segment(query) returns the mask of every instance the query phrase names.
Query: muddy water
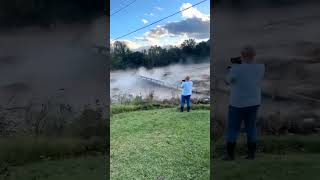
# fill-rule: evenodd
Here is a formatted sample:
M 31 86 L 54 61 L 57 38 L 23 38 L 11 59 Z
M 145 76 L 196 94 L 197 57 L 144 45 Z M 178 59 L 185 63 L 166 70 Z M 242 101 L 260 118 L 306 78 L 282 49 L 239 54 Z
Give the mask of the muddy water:
M 158 85 L 145 80 L 139 79 L 138 76 L 143 76 L 154 79 L 159 80 L 173 87 L 179 87 L 182 79 L 189 75 L 194 83 L 194 89 L 209 92 L 206 94 L 194 94 L 193 97 L 209 97 L 210 77 L 210 63 L 202 63 L 200 64 L 177 64 L 165 67 L 158 68 L 154 68 L 150 70 L 143 68 L 133 70 L 119 71 L 115 71 L 111 72 L 110 89 L 111 87 L 111 97 L 115 102 L 119 96 L 127 96 L 131 97 L 138 96 L 142 96 L 144 97 L 153 92 L 156 99 L 169 99 L 173 97 L 179 97 L 180 91 L 178 88 L 177 90 L 164 87 Z
M 266 64 L 266 70 L 264 86 L 263 90 L 271 94 L 275 91 L 280 96 L 291 96 L 287 94 L 307 94 L 311 97 L 319 97 L 309 89 L 320 90 L 319 81 L 319 64 L 320 66 L 319 55 L 320 43 L 319 38 L 320 20 L 319 3 L 305 3 L 299 0 L 299 4 L 294 4 L 286 6 L 273 7 L 261 6 L 255 8 L 235 10 L 230 7 L 217 8 L 214 18 L 215 22 L 211 24 L 214 32 L 214 41 L 213 70 L 218 77 L 224 77 L 226 73 L 226 67 L 230 62 L 230 57 L 238 56 L 243 45 L 250 44 L 257 48 L 257 61 Z M 266 98 L 263 101 L 262 113 L 272 113 L 278 111 L 290 114 L 294 114 L 299 110 L 312 110 L 312 107 L 303 101 L 298 99 L 293 102 L 274 101 Z M 228 95 L 216 92 L 219 99 L 217 108 L 227 109 Z M 313 104 L 314 111 L 318 111 L 319 104 Z
M 104 100 L 107 96 L 106 91 L 106 84 L 107 64 L 106 57 L 96 53 L 93 48 L 96 45 L 103 45 L 105 42 L 104 36 L 105 30 L 105 17 L 101 17 L 87 24 L 58 24 L 56 27 L 48 29 L 37 27 L 33 27 L 19 28 L 8 31 L 1 31 L 0 36 L 1 40 L 0 45 L 0 105 L 17 106 L 23 106 L 30 101 L 46 102 L 48 98 L 53 98 L 57 96 L 63 96 L 63 100 L 75 106 L 81 107 L 85 104 L 94 103 L 96 99 Z M 8 104 L 11 97 L 14 97 L 10 104 Z

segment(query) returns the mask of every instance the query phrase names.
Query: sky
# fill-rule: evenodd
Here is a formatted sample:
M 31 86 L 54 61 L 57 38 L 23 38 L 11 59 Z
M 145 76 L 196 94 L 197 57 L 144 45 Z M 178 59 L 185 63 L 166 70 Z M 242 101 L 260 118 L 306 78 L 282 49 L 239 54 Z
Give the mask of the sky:
M 164 47 L 170 45 L 180 45 L 184 40 L 192 38 L 199 42 L 208 40 L 210 35 L 210 1 L 208 0 L 200 4 L 185 11 L 146 28 L 118 40 L 126 43 L 131 50 L 136 50 L 156 45 Z M 199 2 L 202 0 L 136 0 L 134 3 L 110 17 L 110 31 L 111 43 L 113 43 L 114 39 L 151 23 L 185 8 L 189 7 L 194 4 Z M 111 0 L 110 13 L 111 14 L 134 1 L 135 0 Z

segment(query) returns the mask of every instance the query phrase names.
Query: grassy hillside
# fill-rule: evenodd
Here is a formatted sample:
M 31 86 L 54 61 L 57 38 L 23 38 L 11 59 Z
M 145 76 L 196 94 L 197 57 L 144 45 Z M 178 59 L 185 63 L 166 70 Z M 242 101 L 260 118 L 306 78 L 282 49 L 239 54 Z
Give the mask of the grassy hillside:
M 23 166 L 12 167 L 12 166 L 7 169 L 2 168 L 0 174 L 0 180 L 16 180 L 20 179 L 27 180 L 58 180 L 56 179 L 65 180 L 76 180 L 101 179 L 105 179 L 106 175 L 106 170 L 105 160 L 102 155 L 97 157 L 84 157 L 75 159 L 71 159 L 48 161 L 43 161 L 30 164 L 27 164 Z
M 181 113 L 175 108 L 169 108 L 133 111 L 130 107 L 128 111 L 115 111 L 111 119 L 111 178 L 115 180 L 136 179 L 157 179 L 162 180 L 171 179 L 175 180 L 184 179 L 193 179 L 208 180 L 211 172 L 219 180 L 231 180 L 236 179 L 247 180 L 288 179 L 297 180 L 304 179 L 317 180 L 320 167 L 320 140 L 319 135 L 305 136 L 267 136 L 259 137 L 258 155 L 256 161 L 249 161 L 244 159 L 246 149 L 244 136 L 240 137 L 237 148 L 237 159 L 233 162 L 226 162 L 221 160 L 224 148 L 223 139 L 216 141 L 214 161 L 210 172 L 209 162 L 209 110 L 203 109 L 194 110 L 189 113 Z M 17 165 L 7 165 L 0 162 L 0 180 L 10 180 L 19 179 L 32 180 L 36 179 L 43 180 L 59 179 L 63 180 L 102 179 L 106 177 L 107 171 L 106 161 L 102 155 L 90 156 L 83 154 L 81 156 L 73 155 L 75 145 L 69 146 L 59 143 L 50 142 L 58 147 L 55 149 L 50 146 L 44 146 L 51 151 L 47 151 L 53 158 L 41 158 L 33 162 L 24 157 L 37 157 L 20 153 L 20 161 L 15 162 Z M 3 151 L 6 148 L 16 156 L 19 155 L 17 151 L 10 150 L 10 146 L 5 146 L 8 142 L 3 141 Z M 69 155 L 63 159 L 52 155 L 54 151 Z M 20 146 L 31 151 L 29 147 L 17 142 Z M 31 147 L 42 147 L 43 141 L 37 141 L 39 145 Z M 66 150 L 61 150 L 62 146 L 66 146 Z M 3 152 L 2 158 L 7 157 Z M 78 147 L 82 147 L 81 140 Z M 44 148 L 38 150 L 44 152 Z
M 221 159 L 223 155 L 224 147 L 223 139 L 216 141 L 215 150 L 214 162 L 211 173 L 213 173 L 216 179 L 221 180 L 231 180 L 235 179 L 244 180 L 256 180 L 279 179 L 287 179 L 294 180 L 309 179 L 314 180 L 318 179 L 318 172 L 320 169 L 320 164 L 318 163 L 320 160 L 320 135 L 309 135 L 305 136 L 299 135 L 275 136 L 260 136 L 258 139 L 258 148 L 257 159 L 254 161 L 245 160 L 246 150 L 246 142 L 245 137 L 243 134 L 237 143 L 236 160 L 232 162 L 222 161 Z
M 282 155 L 260 154 L 258 158 L 254 161 L 243 160 L 245 158 L 237 158 L 237 160 L 233 162 L 228 162 L 217 159 L 214 164 L 212 173 L 214 173 L 215 179 L 220 180 L 259 180 L 280 179 L 301 180 L 306 179 L 311 180 L 315 180 L 319 179 L 320 162 L 320 154 L 292 154 Z
M 180 113 L 174 108 L 165 109 L 145 111 L 140 111 L 117 114 L 112 117 L 111 124 L 111 178 L 115 180 L 118 179 L 132 179 L 133 176 L 136 179 L 209 179 L 209 110 L 196 110 L 189 113 Z

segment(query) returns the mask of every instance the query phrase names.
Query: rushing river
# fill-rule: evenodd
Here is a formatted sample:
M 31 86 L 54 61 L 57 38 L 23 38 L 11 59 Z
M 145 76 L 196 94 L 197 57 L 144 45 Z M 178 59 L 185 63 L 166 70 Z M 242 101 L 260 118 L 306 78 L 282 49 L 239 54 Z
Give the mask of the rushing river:
M 140 68 L 135 70 L 117 71 L 111 72 L 110 89 L 111 87 L 111 98 L 114 102 L 121 97 L 131 97 L 140 96 L 144 97 L 153 92 L 155 99 L 169 99 L 174 97 L 178 97 L 180 93 L 180 89 L 172 89 L 155 84 L 143 79 L 139 79 L 138 76 L 142 76 L 150 78 L 161 81 L 174 87 L 179 87 L 181 80 L 185 78 L 186 76 L 190 76 L 192 81 L 194 82 L 194 89 L 209 92 L 210 82 L 210 64 L 208 61 L 207 63 L 195 64 L 177 64 L 165 67 L 155 68 L 148 70 L 144 68 Z M 204 93 L 202 94 L 194 94 L 194 97 L 208 97 L 210 93 Z

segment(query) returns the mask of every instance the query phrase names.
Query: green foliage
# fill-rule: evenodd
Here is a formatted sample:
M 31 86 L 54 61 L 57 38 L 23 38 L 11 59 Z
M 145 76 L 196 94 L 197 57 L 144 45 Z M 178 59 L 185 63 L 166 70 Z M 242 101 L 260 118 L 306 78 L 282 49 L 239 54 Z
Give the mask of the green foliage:
M 142 97 L 138 96 L 134 98 L 134 100 L 127 104 L 112 104 L 111 107 L 111 113 L 112 115 L 117 114 L 135 111 L 150 110 L 160 109 L 169 108 L 177 108 L 177 111 L 181 110 L 180 109 L 179 104 L 174 103 L 172 102 L 168 102 L 164 101 L 164 102 L 152 100 L 148 99 L 149 98 L 143 99 Z M 192 106 L 192 110 L 210 110 L 210 105 L 208 104 L 193 104 Z
M 210 46 L 209 42 L 201 42 L 195 46 L 194 53 L 198 56 L 208 56 L 209 58 L 210 54 Z
M 157 67 L 166 66 L 170 64 L 187 61 L 187 57 L 191 57 L 194 62 L 201 62 L 205 58 L 210 56 L 210 45 L 209 41 L 205 42 L 201 42 L 197 44 L 194 39 L 188 39 L 182 43 L 180 48 L 174 46 L 167 48 L 163 48 L 159 46 L 152 46 L 148 49 L 141 52 L 131 52 L 128 47 L 124 42 L 117 41 L 112 44 L 111 53 L 112 61 L 111 65 L 113 69 L 119 69 L 134 68 L 143 67 L 150 68 Z
M 169 108 L 173 108 L 174 106 L 169 104 L 151 103 L 145 102 L 143 102 L 139 104 L 131 104 L 127 105 L 121 104 L 112 104 L 111 107 L 111 113 L 112 115 L 122 113 L 136 111 L 149 110 L 158 109 Z
M 102 113 L 92 109 L 85 109 L 82 113 L 80 117 L 73 122 L 68 129 L 72 134 L 70 135 L 87 139 L 93 137 L 105 137 L 107 136 L 106 131 L 106 124 L 105 119 L 102 118 Z
M 196 43 L 194 39 L 187 39 L 189 40 L 185 40 L 181 45 L 182 50 L 185 54 L 189 54 L 188 55 L 193 53 L 196 45 Z

